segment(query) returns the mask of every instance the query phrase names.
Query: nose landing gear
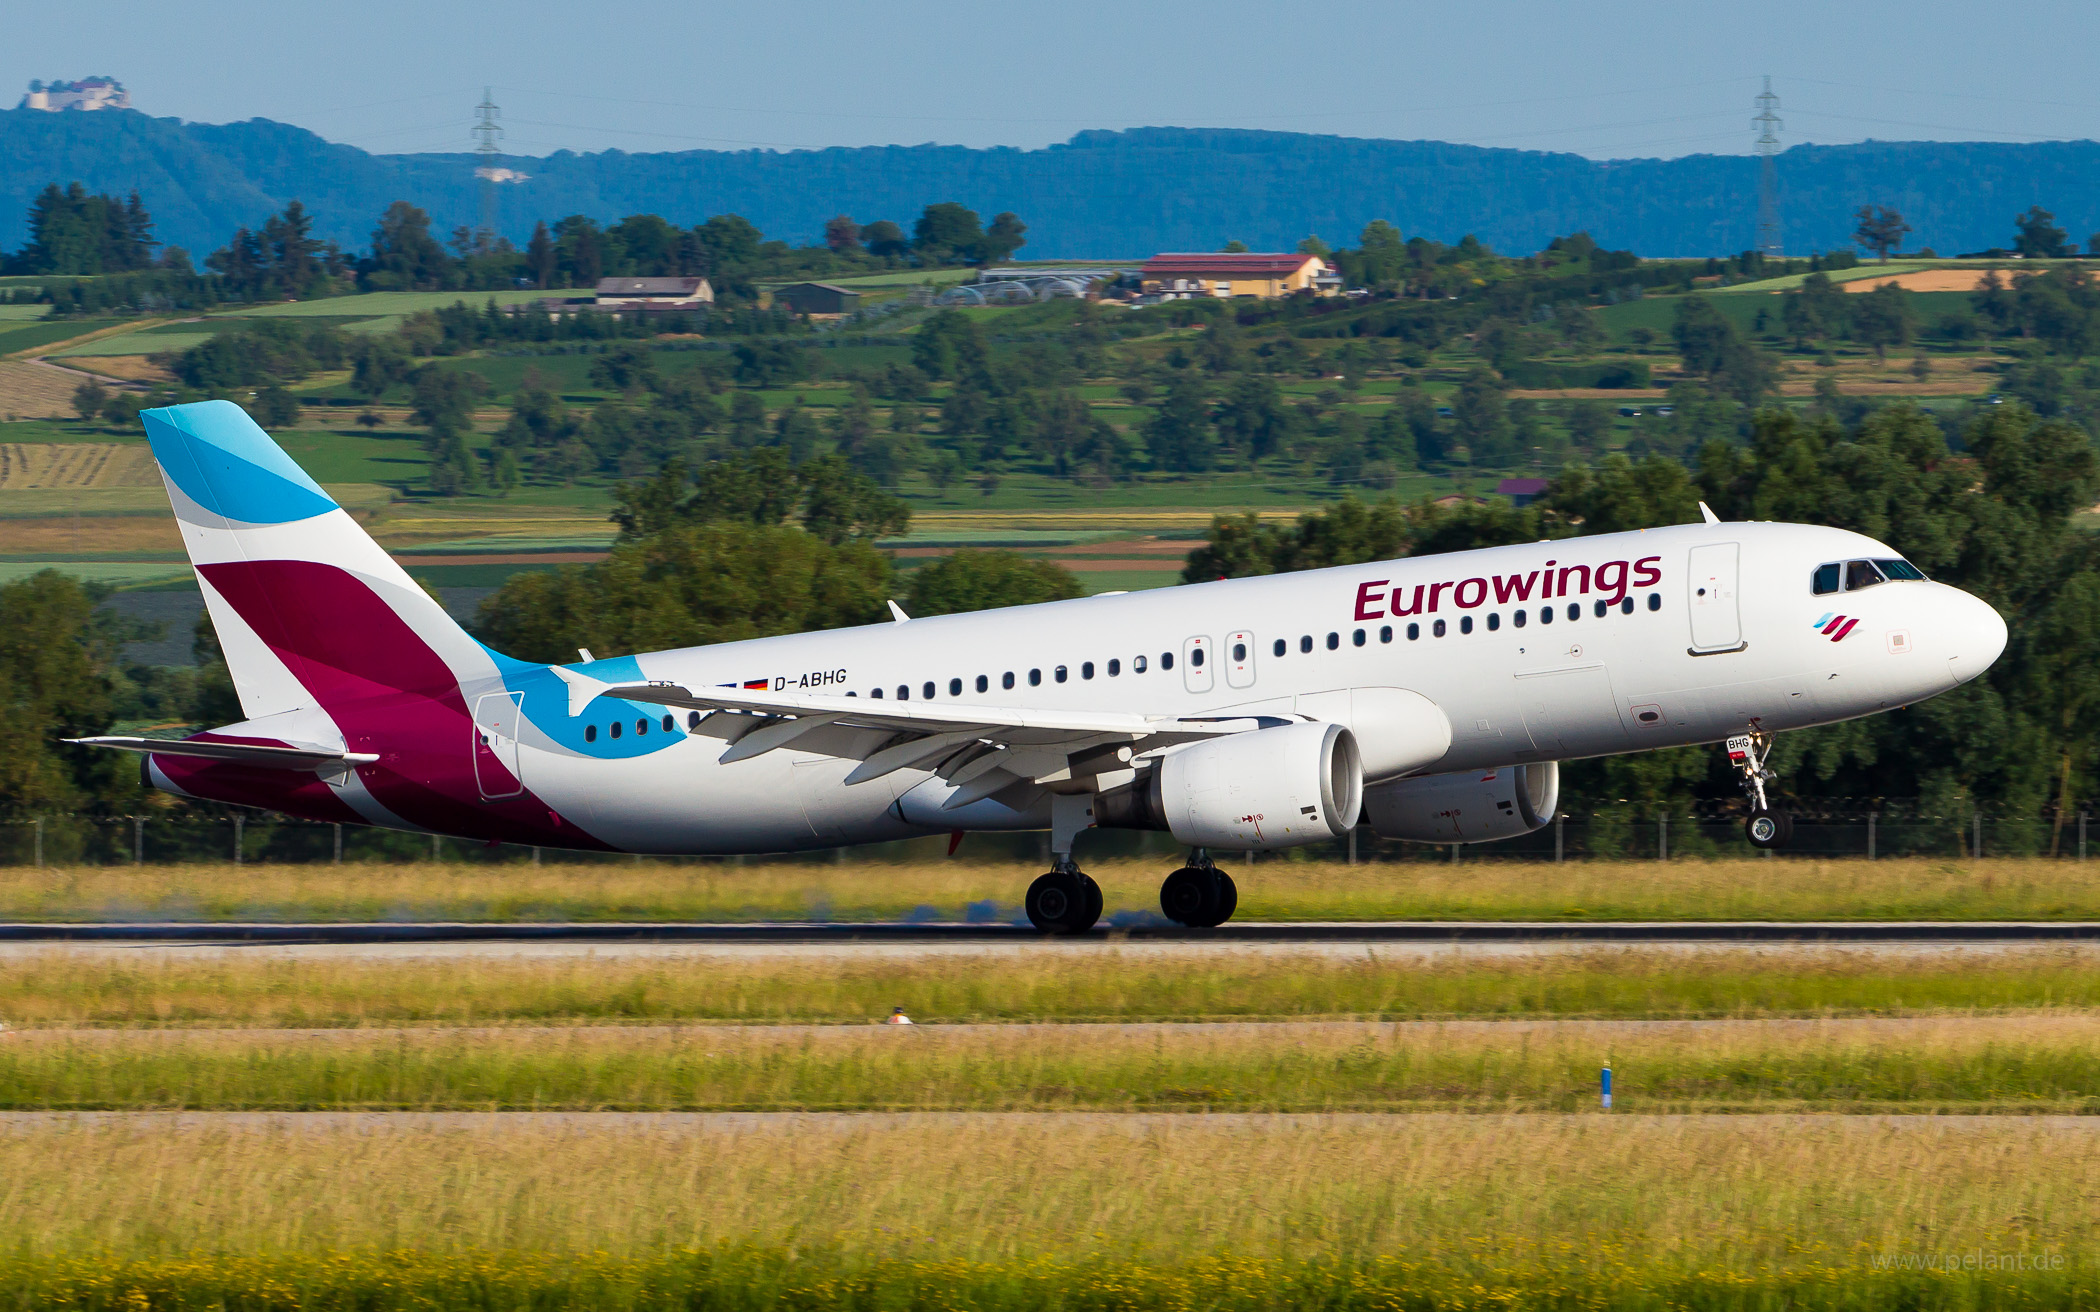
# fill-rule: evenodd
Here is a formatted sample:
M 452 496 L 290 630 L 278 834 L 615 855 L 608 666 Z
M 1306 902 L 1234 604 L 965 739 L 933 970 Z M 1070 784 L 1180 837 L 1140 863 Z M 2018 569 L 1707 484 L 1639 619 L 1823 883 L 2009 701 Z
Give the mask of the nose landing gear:
M 1162 913 L 1170 920 L 1189 927 L 1212 928 L 1224 923 L 1236 911 L 1237 893 L 1235 882 L 1214 865 L 1204 849 L 1193 850 L 1187 865 L 1169 874 L 1162 884 L 1160 894 Z
M 1762 730 L 1754 730 L 1750 733 L 1729 738 L 1726 747 L 1731 764 L 1736 770 L 1752 808 L 1745 822 L 1746 837 L 1753 847 L 1767 850 L 1785 847 L 1793 837 L 1793 820 L 1788 812 L 1773 808 L 1768 801 L 1765 784 L 1776 777 L 1765 765 L 1773 742 L 1772 735 Z

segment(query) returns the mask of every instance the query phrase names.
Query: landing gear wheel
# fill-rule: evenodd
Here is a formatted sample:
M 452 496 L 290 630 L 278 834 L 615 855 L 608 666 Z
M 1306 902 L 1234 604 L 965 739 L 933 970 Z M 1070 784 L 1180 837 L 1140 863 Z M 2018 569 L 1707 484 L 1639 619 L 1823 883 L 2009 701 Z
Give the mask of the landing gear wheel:
M 1210 866 L 1189 866 L 1172 872 L 1162 883 L 1160 897 L 1162 912 L 1168 919 L 1189 927 L 1210 928 L 1221 924 L 1231 916 L 1237 905 L 1237 889 L 1230 877 Z
M 1746 837 L 1753 847 L 1769 850 L 1784 847 L 1790 842 L 1793 834 L 1792 816 L 1788 813 L 1760 807 L 1752 811 L 1746 819 L 1745 826 Z
M 1076 870 L 1054 870 L 1041 876 L 1031 884 L 1026 894 L 1025 907 L 1029 920 L 1039 931 L 1056 934 L 1078 934 L 1090 929 L 1098 919 L 1102 904 L 1102 894 L 1093 880 Z

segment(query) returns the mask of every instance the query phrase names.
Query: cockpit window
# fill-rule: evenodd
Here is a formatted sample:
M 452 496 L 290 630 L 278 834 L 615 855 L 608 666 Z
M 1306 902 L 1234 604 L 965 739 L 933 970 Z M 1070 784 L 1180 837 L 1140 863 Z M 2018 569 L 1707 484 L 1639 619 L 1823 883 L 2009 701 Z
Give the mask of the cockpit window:
M 1888 579 L 1899 581 L 1924 581 L 1926 576 L 1913 565 L 1903 559 L 1880 559 L 1873 562 Z
M 1856 591 L 1888 581 L 1872 561 L 1862 560 L 1846 561 L 1845 572 L 1845 585 L 1847 591 Z
M 1838 563 L 1832 562 L 1819 565 L 1814 572 L 1812 590 L 1815 596 L 1839 592 L 1842 566 Z

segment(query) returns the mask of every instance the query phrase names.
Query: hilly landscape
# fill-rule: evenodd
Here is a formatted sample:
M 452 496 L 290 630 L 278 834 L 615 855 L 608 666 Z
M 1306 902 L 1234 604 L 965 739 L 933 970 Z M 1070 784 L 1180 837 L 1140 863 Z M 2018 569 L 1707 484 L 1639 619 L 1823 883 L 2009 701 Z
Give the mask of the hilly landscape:
M 1705 255 L 1753 245 L 1757 164 L 1749 155 L 1598 161 L 1572 154 L 1263 131 L 1146 128 L 1087 132 L 1040 150 L 929 145 L 789 151 L 568 152 L 510 162 L 529 179 L 502 187 L 501 228 L 521 243 L 534 220 L 578 212 L 605 221 L 645 211 L 690 224 L 717 213 L 740 213 L 770 235 L 811 242 L 833 214 L 907 221 L 931 201 L 955 199 L 985 214 L 1012 209 L 1030 222 L 1027 258 L 1123 258 L 1164 249 L 1213 249 L 1230 240 L 1285 250 L 1309 233 L 1347 242 L 1372 218 L 1446 242 L 1470 233 L 1499 250 L 1536 250 L 1556 235 L 1587 229 L 1604 245 L 1652 256 Z M 81 180 L 91 191 L 141 191 L 165 241 L 201 254 L 298 197 L 316 217 L 315 235 L 362 247 L 377 213 L 399 198 L 429 210 L 440 231 L 475 220 L 479 207 L 470 154 L 372 154 L 266 118 L 212 126 L 124 111 L 72 115 L 0 110 L 0 248 L 20 245 L 30 199 L 52 179 Z M 1796 253 L 1849 247 L 1855 210 L 1867 203 L 1894 205 L 1914 226 L 1911 243 L 1947 254 L 2010 245 L 2012 216 L 2037 203 L 2054 212 L 2078 244 L 2100 227 L 2100 143 L 2026 144 L 1891 142 L 1792 147 L 1779 158 L 1786 249 Z

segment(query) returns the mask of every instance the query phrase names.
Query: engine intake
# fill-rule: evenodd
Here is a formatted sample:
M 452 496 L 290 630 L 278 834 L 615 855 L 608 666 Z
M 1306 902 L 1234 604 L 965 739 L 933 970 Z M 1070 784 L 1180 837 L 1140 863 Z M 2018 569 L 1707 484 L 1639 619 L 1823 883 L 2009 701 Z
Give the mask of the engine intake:
M 1493 841 L 1533 832 L 1553 820 L 1558 802 L 1558 762 L 1544 762 L 1487 770 L 1459 772 L 1398 780 L 1372 787 L 1365 792 L 1365 815 L 1375 832 L 1386 838 L 1440 843 Z
M 1356 822 L 1363 800 L 1363 765 L 1353 733 L 1339 724 L 1311 722 L 1254 730 L 1194 744 L 1168 755 L 1135 782 L 1103 793 L 1095 801 L 1096 824 L 1106 827 L 1166 830 L 1186 845 L 1227 850 L 1275 850 L 1343 837 Z

